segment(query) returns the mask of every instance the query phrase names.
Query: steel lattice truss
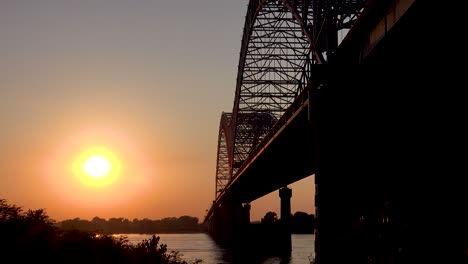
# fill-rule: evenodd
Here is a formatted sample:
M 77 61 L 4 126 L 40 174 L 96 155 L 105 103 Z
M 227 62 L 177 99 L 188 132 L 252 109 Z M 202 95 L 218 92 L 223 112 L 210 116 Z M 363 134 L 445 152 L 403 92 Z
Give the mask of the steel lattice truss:
M 229 158 L 229 151 L 228 147 L 233 145 L 232 141 L 232 137 L 230 133 L 232 129 L 230 127 L 232 117 L 231 113 L 223 113 L 222 114 L 219 131 L 218 146 L 217 154 L 216 179 L 216 197 L 223 192 L 225 187 L 228 183 L 231 178 L 231 166 L 232 159 Z
M 308 84 L 313 73 L 310 66 L 314 64 L 322 64 L 327 63 L 327 55 L 331 54 L 338 45 L 338 32 L 351 27 L 364 7 L 366 0 L 278 0 L 274 1 L 262 0 L 250 0 L 245 22 L 239 62 L 234 105 L 232 114 L 223 113 L 221 120 L 218 144 L 218 153 L 216 181 L 216 197 L 222 192 L 229 181 L 236 177 L 238 170 L 248 157 L 250 153 Z

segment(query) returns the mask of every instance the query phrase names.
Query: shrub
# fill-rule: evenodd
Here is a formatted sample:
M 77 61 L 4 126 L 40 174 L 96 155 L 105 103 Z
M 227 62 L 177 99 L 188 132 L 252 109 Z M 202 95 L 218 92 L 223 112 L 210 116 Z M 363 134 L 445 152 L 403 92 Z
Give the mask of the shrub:
M 168 252 L 167 245 L 159 243 L 160 238 L 154 234 L 150 239 L 146 239 L 136 245 L 130 244 L 125 237 L 115 237 L 110 234 L 82 231 L 74 229 L 66 230 L 61 230 L 54 225 L 55 221 L 49 218 L 44 209 L 23 211 L 21 207 L 8 204 L 5 199 L 0 199 L 0 242 L 0 264 L 6 261 L 17 263 L 82 263 L 143 264 L 147 263 L 160 264 L 180 264 L 201 263 L 201 260 L 186 261 L 182 259 L 177 251 Z

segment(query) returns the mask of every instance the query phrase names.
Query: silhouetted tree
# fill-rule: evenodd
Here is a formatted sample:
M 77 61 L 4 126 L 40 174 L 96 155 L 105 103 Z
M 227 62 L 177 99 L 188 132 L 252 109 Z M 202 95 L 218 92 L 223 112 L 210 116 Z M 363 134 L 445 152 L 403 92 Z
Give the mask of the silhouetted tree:
M 264 224 L 274 223 L 278 221 L 277 214 L 274 212 L 270 211 L 266 213 L 265 216 L 261 219 L 261 223 Z
M 314 232 L 314 215 L 305 213 L 305 212 L 298 211 L 292 216 L 291 221 L 291 231 L 292 233 L 301 234 L 310 234 Z
M 104 227 L 105 229 L 106 223 L 107 221 L 104 219 L 96 216 L 91 220 L 93 229 L 99 231 L 104 232 Z

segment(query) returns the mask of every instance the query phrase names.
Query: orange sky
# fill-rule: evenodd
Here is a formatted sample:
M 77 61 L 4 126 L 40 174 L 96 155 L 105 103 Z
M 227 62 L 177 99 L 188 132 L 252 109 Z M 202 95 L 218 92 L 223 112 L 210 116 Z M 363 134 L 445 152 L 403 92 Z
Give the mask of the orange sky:
M 78 217 L 88 219 L 97 216 L 104 218 L 116 217 L 156 219 L 186 215 L 202 218 L 214 198 L 216 155 L 219 120 L 222 111 L 232 111 L 237 65 L 247 1 L 217 0 L 187 1 L 138 1 L 111 0 L 95 1 L 27 0 L 21 1 L 1 1 L 0 6 L 0 130 L 0 197 L 26 209 L 44 208 L 53 219 L 60 220 Z M 122 166 L 119 177 L 112 184 L 98 188 L 87 186 L 78 181 L 72 170 L 72 165 L 82 152 L 92 146 L 104 146 L 118 157 Z M 292 210 L 313 213 L 314 178 L 310 177 L 293 185 Z M 251 220 L 258 220 L 268 211 L 279 211 L 278 191 L 252 203 Z

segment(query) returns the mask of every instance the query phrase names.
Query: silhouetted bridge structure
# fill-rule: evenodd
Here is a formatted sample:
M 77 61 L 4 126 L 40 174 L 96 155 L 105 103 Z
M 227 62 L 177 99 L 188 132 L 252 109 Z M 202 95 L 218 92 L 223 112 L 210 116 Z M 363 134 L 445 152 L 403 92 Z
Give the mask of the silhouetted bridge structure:
M 277 241 L 286 254 L 291 251 L 291 239 L 288 231 L 291 191 L 287 185 L 315 174 L 316 189 L 315 263 L 389 263 L 433 261 L 444 254 L 427 254 L 441 238 L 429 233 L 436 227 L 427 221 L 429 204 L 437 204 L 430 187 L 424 177 L 441 172 L 427 165 L 440 160 L 440 153 L 424 137 L 435 137 L 433 121 L 438 97 L 431 97 L 426 85 L 429 81 L 425 66 L 432 62 L 428 49 L 436 53 L 439 44 L 426 24 L 433 16 L 423 11 L 428 1 L 404 0 L 251 0 L 248 6 L 240 52 L 233 110 L 229 113 L 222 113 L 219 130 L 216 176 L 215 199 L 205 218 L 210 226 L 210 232 L 217 241 L 248 243 L 249 203 L 276 190 L 280 190 L 282 230 L 278 231 Z M 438 247 L 436 252 L 449 252 L 448 245 L 445 251 Z

